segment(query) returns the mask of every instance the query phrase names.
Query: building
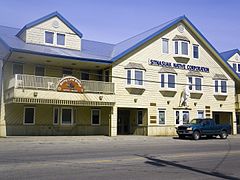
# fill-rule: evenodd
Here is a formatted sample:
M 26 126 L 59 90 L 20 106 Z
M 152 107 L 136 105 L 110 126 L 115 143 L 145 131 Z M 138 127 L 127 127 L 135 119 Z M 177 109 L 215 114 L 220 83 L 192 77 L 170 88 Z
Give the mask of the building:
M 238 49 L 234 49 L 232 50 L 226 51 L 221 53 L 221 55 L 225 61 L 226 62 L 232 67 L 234 72 L 240 77 L 240 51 Z M 240 88 L 239 83 L 240 82 L 236 83 L 236 111 L 237 127 L 238 133 L 240 133 Z
M 235 97 L 235 81 L 239 80 L 228 64 L 224 62 L 221 56 L 186 16 L 181 16 L 119 43 L 111 44 L 83 39 L 83 34 L 62 16 L 57 11 L 44 17 L 30 23 L 19 29 L 2 26 L 0 28 L 0 48 L 2 73 L 1 128 L 1 135 L 106 135 L 115 136 L 119 134 L 152 135 L 176 135 L 175 126 L 186 123 L 191 119 L 198 117 L 214 117 L 218 123 L 228 123 L 232 125 L 234 135 L 236 132 Z

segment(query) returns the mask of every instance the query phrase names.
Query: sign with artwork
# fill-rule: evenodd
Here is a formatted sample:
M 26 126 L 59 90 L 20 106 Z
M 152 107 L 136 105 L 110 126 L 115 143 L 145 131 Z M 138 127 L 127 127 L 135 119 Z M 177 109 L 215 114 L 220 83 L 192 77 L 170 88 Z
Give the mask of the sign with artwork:
M 83 86 L 80 80 L 74 77 L 70 76 L 65 76 L 67 77 L 64 77 L 60 80 L 58 85 L 57 87 L 57 91 L 64 92 L 71 92 L 82 93 L 83 91 Z
M 158 66 L 167 67 L 171 67 L 176 69 L 180 69 L 192 71 L 197 71 L 202 72 L 209 73 L 209 68 L 205 67 L 192 65 L 180 63 L 176 63 L 164 61 L 157 60 L 151 59 L 149 61 L 149 65 Z

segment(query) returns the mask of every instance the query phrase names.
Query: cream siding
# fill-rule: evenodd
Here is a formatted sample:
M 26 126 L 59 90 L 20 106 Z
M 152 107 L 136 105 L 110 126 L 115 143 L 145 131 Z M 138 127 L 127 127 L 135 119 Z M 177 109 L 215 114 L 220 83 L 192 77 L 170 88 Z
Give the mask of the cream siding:
M 39 44 L 46 45 L 45 42 L 45 31 L 48 31 L 56 33 L 60 33 L 65 34 L 65 46 L 57 46 L 55 41 L 54 43 L 54 46 L 65 48 L 67 48 L 77 50 L 81 50 L 81 38 L 75 33 L 64 23 L 59 19 L 56 17 L 54 17 L 50 19 L 35 26 L 28 29 L 19 36 L 28 43 Z M 59 27 L 55 28 L 52 24 L 57 21 L 59 25 Z M 56 36 L 55 39 L 56 41 Z M 26 36 L 25 34 L 26 32 Z
M 175 69 L 177 73 L 176 82 L 181 84 L 176 85 L 177 92 L 174 97 L 163 96 L 159 91 L 160 87 L 159 71 L 161 67 L 148 65 L 148 60 L 153 59 L 175 63 L 177 63 L 173 57 L 173 43 L 172 39 L 177 35 L 181 35 L 186 37 L 190 40 L 189 53 L 190 61 L 186 64 L 208 67 L 211 71 L 208 73 L 200 72 L 204 75 L 202 84 L 207 85 L 202 87 L 203 89 L 203 96 L 199 99 L 191 98 L 189 103 L 190 113 L 190 119 L 195 118 L 196 116 L 197 110 L 205 110 L 205 106 L 210 106 L 211 111 L 221 111 L 234 112 L 234 104 L 232 100 L 235 98 L 234 86 L 234 82 L 225 71 L 218 60 L 213 56 L 193 34 L 189 32 L 188 28 L 185 29 L 184 33 L 179 33 L 175 25 L 173 28 L 155 38 L 137 50 L 114 63 L 112 70 L 113 80 L 111 80 L 115 83 L 116 95 L 116 107 L 130 107 L 147 108 L 149 113 L 148 116 L 148 124 L 150 125 L 148 135 L 170 135 L 175 134 L 175 129 L 174 108 L 179 108 L 180 97 L 185 85 L 179 85 L 188 83 L 186 75 L 189 71 L 185 70 Z M 139 63 L 143 65 L 146 69 L 144 80 L 152 80 L 154 82 L 144 82 L 144 86 L 145 90 L 142 95 L 136 94 L 130 94 L 125 87 L 126 87 L 126 79 L 119 79 L 114 77 L 121 77 L 126 78 L 126 71 L 124 68 L 129 62 Z M 212 79 L 215 74 L 216 73 L 224 74 L 228 79 L 227 83 L 228 87 L 228 95 L 225 101 L 220 101 L 215 98 L 214 95 L 213 79 Z M 166 108 L 167 119 L 166 120 L 166 125 L 158 125 L 155 123 L 150 123 L 150 116 L 157 116 L 157 107 Z M 169 54 L 162 54 L 162 38 L 166 38 L 169 39 Z M 193 54 L 192 45 L 195 44 L 199 44 L 199 60 L 193 59 Z M 156 103 L 156 107 L 152 107 L 148 105 L 151 103 Z M 163 127 L 168 127 L 162 131 Z M 137 98 L 137 102 L 133 101 Z

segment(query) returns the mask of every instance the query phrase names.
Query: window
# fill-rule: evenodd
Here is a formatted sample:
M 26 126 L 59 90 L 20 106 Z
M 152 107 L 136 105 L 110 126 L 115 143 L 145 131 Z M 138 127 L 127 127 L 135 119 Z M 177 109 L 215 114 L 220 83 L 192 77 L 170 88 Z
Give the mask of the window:
M 183 110 L 178 110 L 176 111 L 175 112 L 175 122 L 178 126 L 178 123 L 180 125 L 189 123 L 189 111 Z
M 73 123 L 73 109 L 71 108 L 62 108 L 61 111 L 61 121 L 62 125 L 72 125 Z
M 24 107 L 24 124 L 29 125 L 33 125 L 35 122 L 35 107 Z
M 240 64 L 238 64 L 238 72 L 240 72 Z
M 44 76 L 45 72 L 45 68 L 42 66 L 36 66 L 35 69 L 35 75 L 38 76 Z
M 57 107 L 53 108 L 53 124 L 56 125 L 58 124 L 59 120 L 59 109 L 60 108 Z
M 202 77 L 190 77 L 192 76 L 188 77 L 189 90 L 192 91 L 202 91 Z
M 158 110 L 158 113 L 159 117 L 158 115 L 159 119 L 159 124 L 165 124 L 165 111 L 163 110 Z
M 173 89 L 177 86 L 175 86 L 176 82 L 175 83 L 176 76 L 175 74 L 165 73 L 164 74 L 160 74 L 160 87 L 163 88 L 168 88 Z
M 193 45 L 193 58 L 198 59 L 199 57 L 199 46 L 197 45 Z
M 204 111 L 200 110 L 198 111 L 197 112 L 197 118 L 199 118 L 203 119 L 204 117 Z
M 109 70 L 105 70 L 104 72 L 105 82 L 109 82 L 110 81 L 109 76 Z
M 23 64 L 17 63 L 13 63 L 13 74 L 23 74 Z
M 182 52 L 183 55 L 188 55 L 188 43 L 186 42 L 181 42 Z
M 61 45 L 64 46 L 65 44 L 65 34 L 63 34 L 57 33 L 57 45 Z
M 214 83 L 214 91 L 215 93 L 219 93 L 226 94 L 227 92 L 227 81 L 225 80 L 215 80 Z
M 137 70 L 135 70 L 135 84 L 138 85 L 143 85 L 143 71 Z
M 133 69 L 128 69 L 127 72 L 127 85 L 132 85 L 143 86 L 144 76 L 144 72 L 143 70 Z
M 142 110 L 138 110 L 137 113 L 137 124 L 139 125 L 143 124 L 143 111 Z
M 92 125 L 100 125 L 100 110 L 98 109 L 92 109 L 91 112 L 91 119 Z
M 84 80 L 89 80 L 90 79 L 89 76 L 89 72 L 87 71 L 83 71 L 85 72 L 81 72 L 81 79 Z
M 167 39 L 162 39 L 162 51 L 163 53 L 167 53 L 168 55 L 169 51 L 168 44 L 169 40 Z
M 71 76 L 72 74 L 72 69 L 68 69 L 67 68 L 63 69 L 63 77 L 67 76 Z
M 54 38 L 54 34 L 55 33 L 51 32 L 46 31 L 45 34 L 45 43 L 52 44 L 53 44 Z
M 237 67 L 236 63 L 233 63 L 233 68 L 236 72 L 237 71 Z
M 188 51 L 189 53 L 189 42 L 187 41 L 182 41 L 178 40 L 174 42 L 174 54 L 185 55 L 183 56 L 187 56 L 189 55 Z

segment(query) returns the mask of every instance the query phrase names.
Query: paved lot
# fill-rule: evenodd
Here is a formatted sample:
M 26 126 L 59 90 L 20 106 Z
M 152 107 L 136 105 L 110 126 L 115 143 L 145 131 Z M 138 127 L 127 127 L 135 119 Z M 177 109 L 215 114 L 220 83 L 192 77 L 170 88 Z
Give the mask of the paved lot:
M 82 179 L 96 180 L 115 179 L 137 179 L 135 180 L 147 179 L 240 179 L 240 136 L 229 136 L 228 140 L 214 139 L 205 139 L 197 141 L 189 140 L 182 140 L 170 137 L 121 136 L 111 138 L 105 136 L 71 137 L 10 137 L 0 139 L 0 179 Z

